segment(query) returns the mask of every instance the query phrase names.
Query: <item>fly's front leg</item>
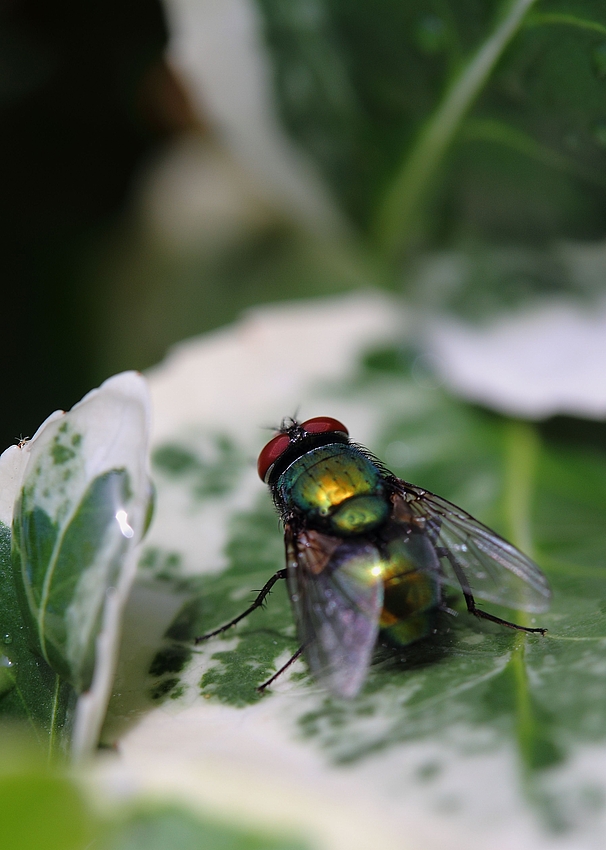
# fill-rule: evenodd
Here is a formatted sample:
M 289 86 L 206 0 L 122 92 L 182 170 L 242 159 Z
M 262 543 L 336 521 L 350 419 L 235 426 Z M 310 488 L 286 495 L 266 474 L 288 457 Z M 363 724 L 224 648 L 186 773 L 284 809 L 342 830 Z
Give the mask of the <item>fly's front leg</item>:
M 255 610 L 263 605 L 264 601 L 271 591 L 274 585 L 281 579 L 286 579 L 286 569 L 281 569 L 272 576 L 263 587 L 254 601 L 245 611 L 221 627 L 209 633 L 195 638 L 193 643 L 197 644 L 201 642 L 224 632 L 228 629 L 235 625 Z
M 548 630 L 544 628 L 536 628 L 526 627 L 495 616 L 476 607 L 475 600 L 470 588 L 463 570 L 451 551 L 443 547 L 436 547 L 436 554 L 440 557 L 446 557 L 453 569 L 461 587 L 467 607 L 468 612 L 480 619 L 484 619 L 509 628 L 530 633 L 537 633 L 544 635 Z

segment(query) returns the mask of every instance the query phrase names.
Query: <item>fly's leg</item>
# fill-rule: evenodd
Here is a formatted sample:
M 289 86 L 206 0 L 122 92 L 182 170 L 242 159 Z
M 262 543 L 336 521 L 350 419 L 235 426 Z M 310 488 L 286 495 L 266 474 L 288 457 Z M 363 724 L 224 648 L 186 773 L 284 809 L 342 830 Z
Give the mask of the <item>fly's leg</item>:
M 443 547 L 436 547 L 436 554 L 440 557 L 446 557 L 450 563 L 461 586 L 467 607 L 468 612 L 480 619 L 484 619 L 509 628 L 530 633 L 539 633 L 543 636 L 548 630 L 544 628 L 534 628 L 522 626 L 498 617 L 482 610 L 476 607 L 475 600 L 463 571 L 458 562 L 450 550 Z
M 242 613 L 221 627 L 209 633 L 195 638 L 193 643 L 197 644 L 201 642 L 224 632 L 228 629 L 235 625 L 255 610 L 263 605 L 264 601 L 271 591 L 274 585 L 281 579 L 286 579 L 287 573 L 286 569 L 282 569 L 275 573 L 267 582 L 261 590 L 253 603 Z
M 264 693 L 265 689 L 268 687 L 302 654 L 304 648 L 302 645 L 287 662 L 269 679 L 261 685 L 255 689 L 260 693 Z

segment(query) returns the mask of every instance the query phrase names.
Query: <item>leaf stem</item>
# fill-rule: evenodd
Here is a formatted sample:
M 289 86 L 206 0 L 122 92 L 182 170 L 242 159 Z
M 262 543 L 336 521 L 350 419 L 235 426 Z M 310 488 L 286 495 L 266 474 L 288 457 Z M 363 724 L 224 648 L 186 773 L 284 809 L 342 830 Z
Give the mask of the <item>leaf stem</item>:
M 505 425 L 505 471 L 504 512 L 508 527 L 508 534 L 513 544 L 532 556 L 533 545 L 530 519 L 536 468 L 540 446 L 536 429 L 526 422 L 511 420 Z M 535 753 L 539 730 L 531 699 L 525 660 L 527 635 L 517 631 L 514 640 L 514 647 L 509 664 L 513 675 L 515 698 L 516 734 L 520 756 L 526 769 L 532 768 L 535 764 Z M 528 616 L 520 612 L 519 621 L 524 625 L 530 625 Z
M 533 743 L 536 736 L 536 724 L 531 703 L 525 662 L 526 636 L 520 632 L 515 635 L 515 644 L 510 663 L 514 679 L 516 726 L 516 735 L 522 761 L 527 767 L 532 764 Z
M 606 188 L 606 179 L 600 174 L 592 171 L 540 143 L 519 129 L 497 120 L 485 118 L 469 118 L 462 127 L 462 138 L 466 141 L 472 141 L 477 140 L 501 145 L 515 151 L 537 162 L 546 167 L 577 177 L 592 186 L 596 186 L 602 189 Z
M 470 58 L 448 88 L 437 110 L 421 130 L 412 148 L 397 171 L 378 211 L 374 225 L 375 238 L 385 256 L 392 260 L 409 245 L 419 218 L 419 209 L 438 168 L 462 121 L 490 76 L 497 62 L 513 37 L 519 31 L 525 16 L 536 0 L 513 0 L 491 34 Z
M 580 18 L 572 14 L 566 13 L 540 13 L 536 12 L 529 16 L 523 25 L 528 28 L 546 25 L 564 25 L 574 27 L 588 31 L 597 33 L 604 36 L 606 35 L 606 25 L 587 19 Z

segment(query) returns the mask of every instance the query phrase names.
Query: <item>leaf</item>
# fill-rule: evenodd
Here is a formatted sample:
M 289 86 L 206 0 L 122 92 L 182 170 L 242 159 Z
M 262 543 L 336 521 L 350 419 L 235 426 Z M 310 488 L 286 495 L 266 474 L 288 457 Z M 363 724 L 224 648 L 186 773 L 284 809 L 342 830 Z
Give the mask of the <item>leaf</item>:
M 233 824 L 228 818 L 216 818 L 175 805 L 167 804 L 152 806 L 147 803 L 129 803 L 104 808 L 102 813 L 91 802 L 86 778 L 62 765 L 42 758 L 39 750 L 14 730 L 0 734 L 2 761 L 0 765 L 0 802 L 2 806 L 2 845 L 11 850 L 38 850 L 42 846 L 50 850 L 82 850 L 91 846 L 103 850 L 172 850 L 223 850 L 304 850 L 305 844 L 288 836 L 284 830 L 265 830 Z
M 21 614 L 12 573 L 11 558 L 11 529 L 14 503 L 17 496 L 28 457 L 22 446 L 11 446 L 0 457 L 0 633 L 2 641 L 0 655 L 0 717 L 4 719 L 24 720 L 32 734 L 49 754 L 56 750 L 68 751 L 71 728 L 76 695 L 68 683 L 62 683 L 59 677 L 30 647 Z
M 133 372 L 113 377 L 88 395 L 68 413 L 51 416 L 24 450 L 27 460 L 13 517 L 12 552 L 12 572 L 23 623 L 19 628 L 26 637 L 31 651 L 58 676 L 60 691 L 69 686 L 79 697 L 74 716 L 73 749 L 80 756 L 94 745 L 104 714 L 113 673 L 115 649 L 119 632 L 120 614 L 136 568 L 135 546 L 143 535 L 150 499 L 150 487 L 147 474 L 147 434 L 149 426 L 149 402 L 144 380 Z
M 152 461 L 159 474 L 175 479 L 186 479 L 191 482 L 192 494 L 200 500 L 221 496 L 229 492 L 237 482 L 242 460 L 239 456 L 237 447 L 228 435 L 209 435 L 202 442 L 201 450 L 198 454 L 193 446 L 187 448 L 169 443 L 164 444 L 155 449 Z
M 0 647 L 0 719 L 24 720 L 41 745 L 50 752 L 56 749 L 67 751 L 72 727 L 73 713 L 76 695 L 72 687 L 61 679 L 30 647 L 22 619 L 11 570 L 11 530 L 2 524 L 0 530 L 0 629 L 2 640 Z
M 91 812 L 85 800 L 83 790 L 77 787 L 73 779 L 41 757 L 40 751 L 29 743 L 13 729 L 9 733 L 4 729 L 0 738 L 0 747 L 2 751 L 2 763 L 0 767 L 0 804 L 2 808 L 2 839 L 5 847 L 23 850 L 38 850 L 42 845 L 49 850 L 79 850 L 90 845 L 99 826 L 98 820 Z
M 265 497 L 251 510 L 231 517 L 226 555 L 228 559 L 228 568 L 218 577 L 207 577 L 201 581 L 194 602 L 181 611 L 179 617 L 167 632 L 167 638 L 190 642 L 194 637 L 214 629 L 242 611 L 242 586 L 262 587 L 283 557 L 282 540 L 271 533 L 276 527 L 273 507 Z M 284 654 L 287 658 L 297 650 L 297 641 L 292 623 L 292 615 L 284 587 L 280 586 L 271 595 L 271 607 L 255 613 L 240 633 L 249 639 L 239 640 L 237 648 L 226 650 L 219 645 L 208 647 L 212 664 L 200 679 L 200 689 L 205 696 L 217 698 L 230 705 L 242 706 L 256 702 L 261 697 L 255 689 L 273 674 L 276 656 Z
M 163 426 L 159 446 L 172 445 L 172 458 L 197 455 L 189 437 L 194 426 L 230 437 L 240 458 L 231 489 L 212 501 L 197 499 L 191 481 L 216 474 L 210 465 L 196 464 L 194 480 L 182 463 L 172 476 L 165 462 L 157 475 L 158 510 L 132 600 L 130 626 L 103 740 L 120 746 L 118 776 L 173 795 L 183 786 L 203 804 L 226 806 L 237 816 L 252 809 L 268 823 L 275 823 L 275 798 L 283 799 L 286 822 L 337 847 L 332 830 L 352 846 L 368 847 L 380 831 L 384 846 L 401 847 L 401 837 L 430 834 L 435 825 L 439 847 L 446 822 L 451 846 L 486 847 L 498 822 L 501 840 L 509 846 L 547 846 L 557 832 L 564 846 L 586 846 L 603 831 L 606 778 L 601 761 L 606 743 L 606 686 L 603 674 L 605 589 L 606 433 L 604 425 L 554 419 L 540 425 L 516 422 L 453 398 L 423 371 L 414 351 L 394 344 L 358 354 L 358 364 L 320 382 L 298 370 L 295 351 L 289 390 L 302 404 L 301 416 L 330 414 L 347 423 L 354 438 L 367 445 L 397 474 L 454 501 L 534 555 L 550 581 L 555 595 L 550 612 L 532 616 L 490 606 L 496 614 L 549 629 L 546 637 L 521 635 L 468 616 L 459 593 L 447 601 L 458 614 L 436 613 L 433 635 L 407 647 L 379 644 L 364 690 L 356 700 L 333 700 L 311 678 L 305 664 L 298 660 L 261 699 L 253 689 L 289 658 L 297 645 L 285 588 L 277 585 L 266 606 L 223 635 L 194 647 L 192 640 L 243 611 L 268 578 L 283 565 L 283 541 L 269 496 L 256 479 L 252 461 L 266 437 L 256 429 L 263 403 L 274 413 L 273 383 L 259 380 L 251 393 L 239 385 L 241 364 L 253 359 L 257 336 L 236 332 L 242 355 L 221 366 L 222 380 L 238 388 L 236 417 L 231 411 L 228 425 L 221 408 L 193 415 L 189 399 L 180 418 L 167 387 L 194 381 L 205 387 L 220 367 L 224 342 L 192 349 L 155 375 L 159 413 L 169 404 L 173 427 Z M 348 802 L 323 819 L 323 801 L 343 794 Z M 278 313 L 274 322 L 287 324 L 292 338 L 304 338 L 309 316 L 299 330 Z M 361 338 L 351 315 L 349 343 Z M 212 781 L 204 772 L 212 764 Z
M 593 238 L 600 235 L 606 200 L 603 98 L 605 76 L 606 15 L 602 4 L 571 0 L 564 8 L 554 0 L 506 0 L 482 3 L 382 0 L 371 5 L 361 2 L 258 0 L 273 62 L 275 87 L 284 126 L 316 161 L 344 207 L 390 258 L 421 236 L 443 243 L 458 237 L 530 244 L 554 237 Z
M 215 823 L 206 818 L 203 819 L 179 808 L 160 808 L 136 813 L 130 816 L 127 822 L 113 829 L 113 834 L 99 845 L 104 850 L 171 850 L 175 848 L 181 850 L 224 850 L 303 850 L 303 844 L 292 840 L 276 838 L 248 830 L 234 828 L 230 825 Z

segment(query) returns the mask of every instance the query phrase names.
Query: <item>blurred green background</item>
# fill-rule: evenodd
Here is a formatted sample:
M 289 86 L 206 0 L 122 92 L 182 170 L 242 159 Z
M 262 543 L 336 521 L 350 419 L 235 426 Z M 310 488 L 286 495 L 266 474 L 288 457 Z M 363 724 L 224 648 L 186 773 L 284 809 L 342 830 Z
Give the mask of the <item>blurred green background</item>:
M 397 0 L 235 0 L 92 2 L 59 2 L 50 9 L 38 0 L 9 0 L 0 7 L 0 46 L 3 180 L 1 241 L 4 322 L 0 351 L 6 401 L 0 421 L 0 446 L 29 435 L 52 409 L 69 406 L 110 373 L 127 368 L 143 369 L 160 360 L 171 343 L 230 321 L 250 304 L 377 286 L 399 291 L 424 308 L 484 316 L 554 292 L 593 297 L 604 289 L 601 264 L 589 279 L 576 280 L 557 249 L 563 239 L 600 243 L 606 227 L 606 8 L 599 1 Z M 424 256 L 446 250 L 465 258 L 465 272 L 442 286 L 418 274 Z M 482 52 L 498 41 L 493 62 L 481 67 Z

